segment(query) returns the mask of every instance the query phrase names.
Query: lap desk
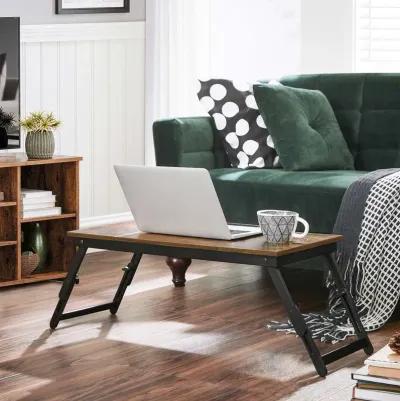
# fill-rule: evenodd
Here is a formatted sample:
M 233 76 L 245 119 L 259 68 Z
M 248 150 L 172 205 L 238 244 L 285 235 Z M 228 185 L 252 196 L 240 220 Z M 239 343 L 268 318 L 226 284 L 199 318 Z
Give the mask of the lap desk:
M 354 303 L 348 292 L 332 255 L 335 251 L 337 242 L 341 240 L 342 236 L 323 234 L 310 234 L 305 239 L 297 240 L 287 245 L 268 246 L 262 236 L 233 241 L 216 240 L 135 232 L 134 228 L 128 233 L 126 226 L 112 225 L 100 228 L 72 231 L 68 235 L 78 243 L 79 247 L 59 294 L 59 300 L 50 323 L 50 328 L 55 329 L 60 321 L 94 313 L 109 310 L 112 314 L 116 314 L 127 288 L 131 284 L 143 254 L 195 259 L 260 266 L 267 269 L 298 335 L 302 340 L 318 374 L 324 377 L 327 373 L 326 365 L 361 349 L 370 355 L 373 351 L 372 346 L 358 316 Z M 357 339 L 322 356 L 319 351 L 299 309 L 293 300 L 282 275 L 282 270 L 285 266 L 294 262 L 310 259 L 316 256 L 322 256 L 327 259 L 329 269 L 335 281 L 338 292 L 348 312 L 349 317 L 355 329 Z M 88 248 L 127 252 L 134 254 L 131 261 L 123 270 L 123 276 L 113 300 L 109 303 L 70 312 L 64 311 L 76 281 L 77 274 Z

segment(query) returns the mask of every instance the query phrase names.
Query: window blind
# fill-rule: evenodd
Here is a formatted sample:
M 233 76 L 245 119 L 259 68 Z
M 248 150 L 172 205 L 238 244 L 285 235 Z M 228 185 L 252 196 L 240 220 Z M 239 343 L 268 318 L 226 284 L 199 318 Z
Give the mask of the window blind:
M 355 56 L 355 67 L 356 71 L 365 72 L 400 72 L 400 0 L 355 0 L 355 43 L 356 47 Z

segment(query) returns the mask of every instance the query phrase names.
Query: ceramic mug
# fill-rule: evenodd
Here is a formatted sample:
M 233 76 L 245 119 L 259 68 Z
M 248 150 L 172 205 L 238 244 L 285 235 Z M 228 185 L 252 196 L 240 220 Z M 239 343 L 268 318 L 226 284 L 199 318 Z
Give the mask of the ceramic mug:
M 263 234 L 269 244 L 288 244 L 293 238 L 297 238 L 297 239 L 306 237 L 309 232 L 309 225 L 306 220 L 301 218 L 298 213 L 292 211 L 276 210 L 261 210 L 257 212 L 259 224 Z M 297 233 L 296 231 L 298 222 L 302 223 L 305 229 L 303 233 Z

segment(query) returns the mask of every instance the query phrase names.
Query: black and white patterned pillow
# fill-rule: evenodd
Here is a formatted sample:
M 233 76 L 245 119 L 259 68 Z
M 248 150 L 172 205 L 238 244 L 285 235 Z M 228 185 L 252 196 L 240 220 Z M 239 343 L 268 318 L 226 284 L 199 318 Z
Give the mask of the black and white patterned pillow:
M 200 81 L 201 87 L 197 97 L 214 120 L 217 130 L 223 141 L 225 150 L 227 154 L 231 166 L 244 169 L 249 168 L 271 168 L 278 165 L 279 159 L 274 148 L 273 142 L 258 108 L 255 98 L 248 84 L 237 83 L 229 80 L 221 79 L 212 79 L 205 81 Z

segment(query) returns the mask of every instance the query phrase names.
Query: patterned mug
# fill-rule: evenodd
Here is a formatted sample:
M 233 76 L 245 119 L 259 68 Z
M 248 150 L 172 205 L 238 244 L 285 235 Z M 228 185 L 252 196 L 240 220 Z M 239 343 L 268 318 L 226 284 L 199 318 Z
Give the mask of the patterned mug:
M 257 212 L 259 224 L 263 234 L 269 244 L 287 244 L 294 238 L 303 238 L 307 236 L 309 232 L 309 225 L 306 220 L 301 218 L 298 213 L 292 211 L 276 210 L 262 210 Z M 298 222 L 302 223 L 305 229 L 303 233 L 296 233 L 297 226 Z

